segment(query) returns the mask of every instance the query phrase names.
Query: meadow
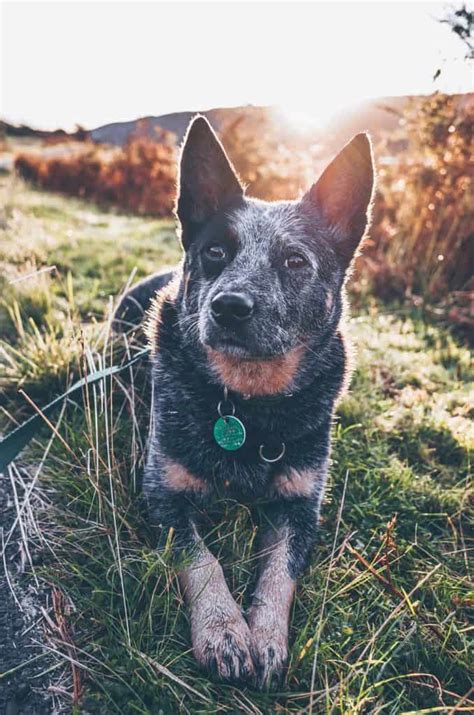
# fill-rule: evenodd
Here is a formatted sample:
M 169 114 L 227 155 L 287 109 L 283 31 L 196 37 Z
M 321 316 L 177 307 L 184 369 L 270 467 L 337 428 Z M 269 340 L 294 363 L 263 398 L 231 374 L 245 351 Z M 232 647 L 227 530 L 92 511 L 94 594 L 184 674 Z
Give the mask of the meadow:
M 268 694 L 212 682 L 198 670 L 191 654 L 187 619 L 168 548 L 159 553 L 150 546 L 137 495 L 146 441 L 149 392 L 144 362 L 84 389 L 81 396 L 67 400 L 8 471 L 15 495 L 16 527 L 2 537 L 17 543 L 25 564 L 23 575 L 11 574 L 12 590 L 29 582 L 40 584 L 42 643 L 34 656 L 58 711 L 89 713 L 369 713 L 398 714 L 472 711 L 472 579 L 472 513 L 471 456 L 474 443 L 471 356 L 468 344 L 415 303 L 383 303 L 352 285 L 356 306 L 348 325 L 356 351 L 352 386 L 340 405 L 334 429 L 334 448 L 330 482 L 323 509 L 319 540 L 310 569 L 299 584 L 292 617 L 290 665 L 282 691 Z M 181 255 L 172 220 L 132 216 L 32 188 L 11 174 L 0 176 L 0 383 L 2 398 L 1 426 L 3 433 L 85 375 L 111 365 L 124 363 L 144 346 L 141 335 L 115 338 L 109 329 L 113 307 L 124 286 L 163 265 L 175 263 Z M 252 546 L 258 529 L 252 513 L 230 501 L 221 505 L 227 518 L 207 537 L 212 550 L 223 558 L 230 589 L 245 609 L 252 572 Z M 26 678 L 28 651 L 14 672 L 3 676 L 11 684 Z

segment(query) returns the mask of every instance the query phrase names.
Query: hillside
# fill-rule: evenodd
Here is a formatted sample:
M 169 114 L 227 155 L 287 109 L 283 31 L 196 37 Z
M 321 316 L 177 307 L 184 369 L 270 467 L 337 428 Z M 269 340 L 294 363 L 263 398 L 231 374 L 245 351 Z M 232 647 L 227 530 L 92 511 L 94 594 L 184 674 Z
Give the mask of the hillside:
M 361 131 L 369 131 L 375 142 L 385 134 L 390 134 L 397 128 L 399 119 L 408 102 L 417 97 L 405 96 L 391 96 L 366 100 L 337 112 L 323 126 L 311 128 L 309 124 L 305 131 L 297 131 L 297 127 L 284 121 L 280 110 L 276 107 L 251 105 L 204 110 L 200 109 L 137 118 L 125 121 L 113 122 L 88 130 L 78 127 L 76 132 L 68 133 L 60 129 L 49 132 L 42 130 L 37 130 L 25 125 L 18 126 L 0 120 L 0 136 L 13 137 L 36 138 L 49 143 L 55 143 L 65 139 L 82 140 L 89 138 L 99 144 L 122 146 L 134 135 L 156 137 L 159 129 L 172 133 L 179 145 L 192 117 L 198 112 L 206 116 L 218 133 L 234 121 L 244 118 L 245 122 L 256 128 L 264 122 L 269 123 L 277 139 L 294 147 L 316 143 L 324 146 L 328 154 L 335 152 L 355 134 Z M 472 103 L 474 99 L 472 92 L 462 95 L 453 95 L 460 104 Z
M 357 132 L 367 130 L 378 136 L 383 131 L 393 130 L 397 123 L 398 115 L 406 104 L 407 97 L 389 97 L 364 102 L 350 110 L 335 114 L 330 127 L 315 128 L 310 132 L 316 141 L 329 134 L 335 145 L 340 144 Z M 96 142 L 123 145 L 131 135 L 137 131 L 139 123 L 145 121 L 147 125 L 149 136 L 153 136 L 157 127 L 176 134 L 177 143 L 181 142 L 189 122 L 196 112 L 188 111 L 107 124 L 90 131 L 91 138 Z M 257 121 L 274 116 L 275 130 L 287 141 L 294 134 L 294 129 L 281 123 L 278 110 L 271 107 L 248 106 L 212 109 L 201 111 L 209 120 L 216 130 L 220 131 L 222 127 L 243 116 L 248 121 Z
M 217 131 L 229 123 L 242 117 L 249 121 L 257 121 L 274 116 L 275 120 L 275 129 L 287 140 L 294 132 L 294 128 L 276 120 L 280 115 L 277 108 L 247 105 L 234 107 L 178 112 L 137 118 L 126 121 L 113 122 L 88 130 L 87 134 L 94 142 L 122 146 L 127 142 L 131 135 L 135 134 L 141 125 L 145 126 L 149 136 L 154 138 L 156 128 L 161 128 L 174 134 L 179 144 L 191 119 L 198 112 L 206 116 Z M 329 133 L 336 143 L 341 139 L 360 131 L 368 130 L 377 136 L 384 130 L 390 131 L 396 126 L 398 114 L 406 104 L 407 97 L 388 97 L 366 101 L 343 112 L 336 113 L 330 127 Z M 37 130 L 25 125 L 16 125 L 0 120 L 0 135 L 15 137 L 25 137 L 45 140 L 70 138 L 77 139 L 80 131 L 70 134 L 60 129 L 52 131 Z M 316 139 L 328 135 L 328 127 L 310 130 Z

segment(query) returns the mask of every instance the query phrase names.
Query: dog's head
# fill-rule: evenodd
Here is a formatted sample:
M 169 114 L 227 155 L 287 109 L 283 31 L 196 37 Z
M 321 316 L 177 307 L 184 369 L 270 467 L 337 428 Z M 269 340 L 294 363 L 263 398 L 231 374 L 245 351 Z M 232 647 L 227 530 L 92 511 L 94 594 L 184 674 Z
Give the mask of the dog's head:
M 181 158 L 179 195 L 177 207 L 185 258 L 180 324 L 187 339 L 200 341 L 212 359 L 243 362 L 280 360 L 307 347 L 314 351 L 335 331 L 341 315 L 342 291 L 346 273 L 366 228 L 373 189 L 374 175 L 370 143 L 366 134 L 359 134 L 341 151 L 302 199 L 293 201 L 267 202 L 246 197 L 242 186 L 222 146 L 205 118 L 199 117 L 192 122 L 186 137 Z

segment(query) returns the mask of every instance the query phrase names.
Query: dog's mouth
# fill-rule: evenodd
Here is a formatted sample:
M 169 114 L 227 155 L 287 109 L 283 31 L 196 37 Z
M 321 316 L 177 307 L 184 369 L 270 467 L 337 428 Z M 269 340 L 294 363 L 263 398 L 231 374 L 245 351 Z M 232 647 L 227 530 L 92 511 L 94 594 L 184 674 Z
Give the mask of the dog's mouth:
M 286 353 L 280 351 L 271 352 L 254 349 L 250 347 L 242 340 L 233 336 L 231 337 L 222 337 L 211 342 L 204 343 L 204 347 L 222 355 L 234 358 L 239 359 L 243 362 L 261 362 L 267 360 L 269 361 L 277 357 L 280 357 Z

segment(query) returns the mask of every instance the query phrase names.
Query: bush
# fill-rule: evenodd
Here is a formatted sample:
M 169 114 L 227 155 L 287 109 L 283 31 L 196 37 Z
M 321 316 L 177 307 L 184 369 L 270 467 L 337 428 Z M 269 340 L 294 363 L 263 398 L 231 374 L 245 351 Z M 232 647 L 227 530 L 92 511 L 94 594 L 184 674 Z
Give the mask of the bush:
M 220 137 L 243 183 L 247 186 L 249 195 L 268 200 L 294 199 L 315 180 L 316 149 L 306 137 L 284 136 L 281 128 L 268 111 L 255 115 L 242 115 L 223 126 Z
M 441 300 L 451 292 L 474 290 L 473 277 L 474 256 L 472 198 L 472 182 L 470 170 L 470 144 L 474 126 L 472 110 L 472 98 L 435 94 L 428 97 L 410 101 L 401 119 L 398 135 L 385 142 L 380 153 L 389 159 L 380 161 L 378 196 L 375 206 L 372 232 L 373 242 L 369 247 L 373 284 L 379 293 L 416 294 L 431 300 Z M 392 149 L 397 143 L 401 150 L 398 154 Z
M 166 216 L 171 213 L 175 197 L 176 163 L 173 135 L 162 131 L 156 141 L 137 134 L 122 148 L 111 148 L 95 145 L 88 142 L 61 148 L 57 147 L 54 154 L 43 153 L 39 154 L 27 153 L 19 154 L 15 161 L 15 169 L 21 177 L 42 188 L 85 198 L 101 203 L 110 204 L 129 211 L 157 216 Z

